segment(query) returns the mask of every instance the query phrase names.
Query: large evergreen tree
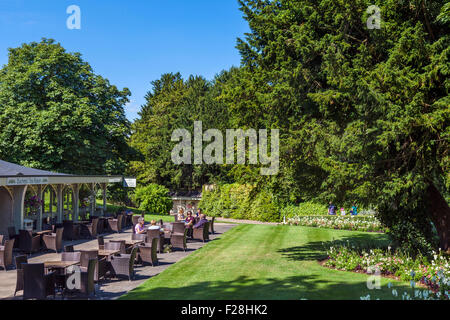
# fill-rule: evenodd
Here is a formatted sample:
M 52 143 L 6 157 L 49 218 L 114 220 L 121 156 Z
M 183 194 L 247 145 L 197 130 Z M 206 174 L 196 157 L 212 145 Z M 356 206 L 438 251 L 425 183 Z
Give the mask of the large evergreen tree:
M 366 24 L 369 15 L 366 10 L 373 1 L 360 0 L 342 1 L 320 0 L 241 0 L 242 9 L 251 29 L 246 39 L 238 42 L 243 64 L 240 77 L 235 79 L 236 86 L 227 91 L 226 98 L 230 104 L 232 120 L 236 125 L 278 127 L 282 130 L 282 177 L 275 178 L 275 186 L 284 180 L 297 185 L 306 186 L 303 197 L 314 197 L 350 202 L 358 199 L 359 203 L 377 205 L 382 221 L 391 228 L 394 238 L 415 252 L 428 250 L 433 237 L 430 221 L 434 222 L 440 237 L 440 248 L 447 250 L 450 245 L 450 209 L 444 198 L 448 194 L 449 180 L 449 60 L 448 5 L 444 7 L 444 1 L 375 1 L 381 10 L 381 29 L 367 29 Z

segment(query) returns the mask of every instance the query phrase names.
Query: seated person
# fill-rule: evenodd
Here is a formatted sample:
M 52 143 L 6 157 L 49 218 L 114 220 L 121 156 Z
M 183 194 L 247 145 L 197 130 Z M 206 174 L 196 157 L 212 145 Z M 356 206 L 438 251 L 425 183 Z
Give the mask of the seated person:
M 157 225 L 155 220 L 152 220 L 151 222 L 151 226 L 147 229 L 150 230 L 160 230 L 161 228 L 161 227 Z
M 195 222 L 195 218 L 193 216 L 191 211 L 188 211 L 187 214 L 187 218 L 186 216 L 185 223 L 187 229 L 188 227 L 188 236 L 192 236 L 192 229 Z
M 138 220 L 138 222 L 135 227 L 135 233 L 138 234 L 145 234 L 146 232 L 144 225 L 145 221 L 143 217 L 140 217 Z
M 201 214 L 199 222 L 196 224 L 195 224 L 193 228 L 198 229 L 198 228 L 202 228 L 205 223 L 209 221 L 206 219 L 206 215 L 205 214 Z
M 177 219 L 179 221 L 185 220 L 184 211 L 181 207 L 179 210 L 179 211 Z

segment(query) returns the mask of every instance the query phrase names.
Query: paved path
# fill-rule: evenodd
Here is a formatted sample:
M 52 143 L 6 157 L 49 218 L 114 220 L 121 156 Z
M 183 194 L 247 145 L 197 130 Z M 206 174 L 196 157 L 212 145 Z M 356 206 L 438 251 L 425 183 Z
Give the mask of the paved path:
M 225 218 L 220 218 L 216 217 L 215 221 L 222 222 L 237 224 L 247 224 L 266 225 L 277 225 L 280 223 L 270 222 L 265 222 L 250 220 L 241 220 Z
M 187 245 L 188 250 L 185 252 L 179 250 L 169 253 L 158 254 L 159 266 L 154 267 L 137 265 L 135 269 L 136 274 L 135 279 L 131 281 L 114 279 L 105 281 L 101 281 L 96 296 L 97 299 L 105 300 L 116 299 L 127 292 L 135 288 L 150 278 L 160 273 L 174 263 L 184 258 L 205 245 L 205 243 L 195 240 L 189 240 Z M 5 299 L 14 299 L 14 293 L 16 282 L 16 269 L 6 271 L 0 270 L 0 300 Z M 79 240 L 71 242 L 69 241 L 64 241 L 64 245 L 73 244 L 75 250 L 81 250 L 98 249 L 98 244 L 97 240 Z M 45 261 L 60 260 L 60 254 L 51 253 L 29 255 L 29 263 L 40 263 Z M 235 226 L 234 224 L 216 222 L 214 228 L 216 233 L 210 236 L 211 241 L 218 238 L 222 234 Z M 112 240 L 126 240 L 131 239 L 131 228 L 119 234 L 111 234 L 105 235 L 105 241 Z M 20 291 L 15 299 L 22 299 L 22 291 Z

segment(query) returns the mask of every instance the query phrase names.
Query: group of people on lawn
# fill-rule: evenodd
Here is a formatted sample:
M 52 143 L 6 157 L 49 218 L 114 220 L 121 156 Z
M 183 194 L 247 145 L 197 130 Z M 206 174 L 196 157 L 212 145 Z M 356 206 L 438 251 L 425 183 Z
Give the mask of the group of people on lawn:
M 177 221 L 184 222 L 188 231 L 188 236 L 192 238 L 193 231 L 191 230 L 195 229 L 202 228 L 205 223 L 208 222 L 206 215 L 202 213 L 200 208 L 195 215 L 201 219 L 195 224 L 195 219 L 193 215 L 192 211 L 188 211 L 186 218 L 184 215 L 184 211 L 181 207 L 178 214 Z M 149 230 L 161 230 L 161 227 L 157 225 L 155 220 L 151 220 L 151 226 L 147 228 L 144 227 L 145 221 L 143 217 L 141 217 L 135 227 L 135 234 L 145 234 Z
M 330 201 L 328 209 L 328 214 L 331 215 L 337 215 L 337 207 L 332 203 L 334 202 Z M 353 203 L 351 208 L 350 213 L 351 216 L 355 216 L 358 214 L 357 207 L 355 203 Z M 340 210 L 342 216 L 345 216 L 346 214 L 345 210 L 346 209 L 342 208 Z

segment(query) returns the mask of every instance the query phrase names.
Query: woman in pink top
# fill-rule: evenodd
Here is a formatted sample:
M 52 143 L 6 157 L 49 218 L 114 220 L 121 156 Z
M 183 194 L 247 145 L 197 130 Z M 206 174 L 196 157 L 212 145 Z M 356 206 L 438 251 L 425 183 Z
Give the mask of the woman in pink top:
M 144 217 L 143 219 L 142 217 L 138 219 L 138 222 L 135 227 L 135 233 L 138 234 L 145 234 L 146 232 L 146 231 L 144 227 Z

